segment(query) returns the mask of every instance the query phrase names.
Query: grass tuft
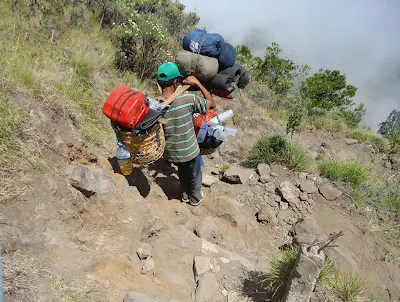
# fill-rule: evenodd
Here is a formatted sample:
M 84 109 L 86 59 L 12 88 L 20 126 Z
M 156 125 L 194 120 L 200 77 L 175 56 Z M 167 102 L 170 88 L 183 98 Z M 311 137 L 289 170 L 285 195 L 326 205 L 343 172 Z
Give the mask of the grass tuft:
M 310 156 L 304 150 L 294 143 L 287 140 L 280 135 L 263 135 L 250 150 L 249 161 L 250 165 L 254 167 L 261 163 L 277 163 L 282 164 L 295 171 L 305 171 L 309 169 L 311 162 Z
M 400 264 L 400 250 L 395 250 L 391 252 L 387 254 L 386 253 L 385 260 L 387 262 L 396 264 Z
M 335 161 L 331 161 L 322 164 L 320 168 L 323 175 L 329 179 L 337 181 L 342 181 L 355 186 L 359 186 L 364 183 L 367 179 L 367 173 L 364 168 L 360 164 L 356 163 L 348 163 Z
M 275 293 L 284 286 L 287 281 L 289 277 L 291 272 L 295 265 L 298 253 L 298 248 L 290 248 L 292 249 L 287 249 L 280 251 L 280 253 L 274 256 L 270 262 L 270 268 L 269 273 L 264 276 L 262 282 L 269 290 L 273 290 Z
M 350 272 L 346 272 L 342 273 L 336 272 L 334 278 L 329 284 L 334 293 L 344 302 L 354 302 L 362 300 L 362 295 L 364 291 L 364 286 L 361 280 L 356 276 Z
M 377 148 L 380 152 L 384 152 L 389 150 L 390 149 L 390 145 L 389 141 L 383 138 L 376 134 L 371 131 L 363 129 L 355 129 L 347 131 L 347 136 L 351 138 L 355 139 L 362 143 L 367 143 L 371 144 Z

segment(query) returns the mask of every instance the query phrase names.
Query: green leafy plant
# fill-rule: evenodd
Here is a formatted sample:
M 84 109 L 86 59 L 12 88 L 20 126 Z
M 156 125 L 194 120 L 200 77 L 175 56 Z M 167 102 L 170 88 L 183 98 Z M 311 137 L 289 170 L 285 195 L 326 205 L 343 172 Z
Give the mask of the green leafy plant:
M 364 286 L 361 280 L 351 272 L 347 272 L 341 273 L 338 270 L 335 274 L 333 279 L 329 282 L 329 286 L 337 296 L 345 302 L 354 302 L 359 301 L 362 297 L 364 290 Z
M 249 161 L 250 165 L 254 167 L 261 163 L 265 163 L 269 164 L 274 162 L 286 165 L 287 167 L 296 171 L 304 171 L 308 169 L 310 165 L 310 159 L 307 153 L 301 148 L 294 143 L 288 141 L 280 135 L 263 135 L 250 150 Z

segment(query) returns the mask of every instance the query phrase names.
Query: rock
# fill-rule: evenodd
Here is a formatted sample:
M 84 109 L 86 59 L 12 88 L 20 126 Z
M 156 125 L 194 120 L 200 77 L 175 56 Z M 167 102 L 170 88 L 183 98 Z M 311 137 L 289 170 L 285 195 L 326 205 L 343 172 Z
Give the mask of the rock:
M 225 196 L 221 196 L 221 197 L 216 198 L 214 202 L 207 203 L 207 206 L 209 210 L 219 217 L 223 218 L 231 222 L 233 226 L 237 226 L 239 221 L 239 210 L 238 203 L 237 201 Z
M 268 207 L 263 207 L 257 214 L 257 220 L 260 222 L 265 222 L 271 224 L 272 226 L 276 226 L 278 224 L 278 220 L 273 209 L 272 209 Z
M 299 221 L 294 225 L 290 231 L 290 234 L 295 237 L 298 242 L 303 243 L 310 243 L 316 239 L 319 233 L 319 228 L 314 218 L 307 216 Z
M 151 250 L 152 248 L 150 244 L 146 243 L 141 243 L 138 248 L 136 252 L 140 260 L 143 260 L 147 258 L 152 256 Z
M 283 210 L 287 210 L 289 208 L 289 204 L 286 202 L 281 201 L 280 203 L 279 201 L 280 209 Z
M 318 192 L 318 188 L 316 187 L 312 181 L 308 180 L 302 180 L 300 184 L 300 190 L 308 194 L 312 194 Z
M 288 182 L 284 182 L 280 184 L 279 189 L 280 192 L 284 200 L 288 202 L 291 207 L 296 207 L 299 202 L 298 193 L 296 192 L 296 188 L 292 183 Z
M 228 291 L 224 288 L 221 293 L 222 293 L 223 296 L 226 297 L 228 296 Z
M 268 164 L 262 163 L 257 166 L 257 173 L 258 173 L 260 177 L 266 175 L 270 176 L 271 170 L 271 169 Z
M 271 176 L 275 178 L 279 176 L 278 175 L 276 172 L 271 172 Z
M 152 257 L 147 257 L 144 262 L 144 264 L 141 270 L 141 273 L 144 274 L 145 274 L 152 271 L 153 269 L 154 271 L 154 261 Z
M 270 175 L 264 175 L 260 177 L 260 182 L 264 184 L 270 182 L 272 179 Z
M 74 168 L 70 181 L 71 185 L 75 188 L 83 193 L 87 198 L 97 193 L 98 194 L 116 193 L 116 189 L 115 182 L 106 174 L 102 170 L 90 168 L 87 166 L 79 165 Z
M 207 240 L 213 243 L 219 244 L 223 239 L 223 235 L 222 232 L 218 226 L 216 225 L 214 220 L 212 216 L 207 216 L 209 217 L 204 218 L 200 224 L 195 230 L 195 234 L 199 237 Z
M 358 143 L 359 142 L 355 139 L 350 138 L 346 138 L 345 141 L 347 144 L 348 145 L 353 145 Z
M 208 257 L 201 256 L 197 256 L 195 257 L 194 258 L 194 263 L 193 265 L 195 277 L 196 281 L 207 272 L 210 270 L 210 258 Z
M 214 274 L 209 272 L 206 272 L 203 277 L 198 280 L 197 285 L 195 297 L 195 301 L 198 302 L 205 302 L 211 300 L 214 295 L 219 289 L 219 284 Z
M 280 224 L 281 224 L 282 226 L 283 222 L 289 221 L 288 220 L 291 216 L 293 213 L 292 211 L 288 210 L 283 210 L 278 213 L 277 218 Z
M 263 186 L 265 186 L 265 190 L 270 193 L 274 193 L 276 189 L 276 186 L 272 183 L 267 183 Z
M 134 292 L 130 292 L 129 294 L 128 292 L 124 298 L 123 302 L 157 302 L 159 301 L 155 300 L 149 296 L 141 293 Z
M 307 249 L 307 245 L 302 245 L 298 254 L 295 266 L 291 272 L 284 292 L 282 301 L 291 302 L 309 302 L 315 288 L 319 276 L 324 264 L 326 257 L 323 252 L 318 252 L 319 247 L 312 247 L 309 252 Z
M 300 200 L 305 201 L 309 200 L 308 199 L 308 194 L 304 192 L 302 192 L 301 194 L 300 192 L 299 198 L 300 196 Z
M 202 176 L 202 182 L 203 186 L 207 187 L 211 187 L 213 185 L 218 182 L 218 178 L 215 177 L 210 175 L 204 174 Z
M 281 197 L 277 195 L 277 196 L 274 197 L 274 201 L 278 203 L 280 203 L 282 201 Z
M 243 184 L 247 183 L 250 179 L 254 172 L 253 170 L 241 168 L 236 166 L 232 166 L 226 171 L 224 173 L 221 178 L 221 181 L 232 184 Z
M 327 200 L 331 201 L 336 199 L 342 195 L 342 192 L 331 185 L 327 184 L 327 185 L 320 187 L 319 191 Z

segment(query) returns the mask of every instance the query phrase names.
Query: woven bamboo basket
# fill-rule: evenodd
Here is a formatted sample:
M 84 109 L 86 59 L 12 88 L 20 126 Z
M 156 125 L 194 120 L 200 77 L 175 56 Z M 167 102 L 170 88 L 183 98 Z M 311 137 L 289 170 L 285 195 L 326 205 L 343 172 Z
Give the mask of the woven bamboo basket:
M 131 154 L 132 162 L 137 165 L 144 166 L 148 165 L 160 159 L 163 155 L 165 147 L 165 140 L 164 133 L 162 125 L 158 123 L 145 133 L 137 135 L 130 132 L 120 132 L 120 138 L 122 142 Z
M 158 160 L 163 156 L 165 148 L 165 137 L 163 127 L 160 121 L 144 133 L 140 134 L 136 134 L 126 131 L 115 131 L 118 138 L 124 145 L 131 154 L 132 162 L 135 164 L 142 166 L 146 166 Z M 191 86 L 187 85 L 184 85 L 165 101 L 162 106 L 163 109 L 173 102 L 173 100 L 185 92 Z

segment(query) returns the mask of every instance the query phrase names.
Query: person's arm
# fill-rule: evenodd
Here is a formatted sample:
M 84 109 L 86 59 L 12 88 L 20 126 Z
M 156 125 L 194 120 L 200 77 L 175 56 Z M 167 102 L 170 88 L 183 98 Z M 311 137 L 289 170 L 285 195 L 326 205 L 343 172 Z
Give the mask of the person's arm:
M 183 80 L 184 85 L 185 84 L 187 84 L 189 85 L 198 87 L 202 93 L 204 98 L 209 102 L 209 108 L 212 109 L 216 108 L 216 103 L 212 95 L 200 82 L 197 78 L 193 76 L 190 76 Z

